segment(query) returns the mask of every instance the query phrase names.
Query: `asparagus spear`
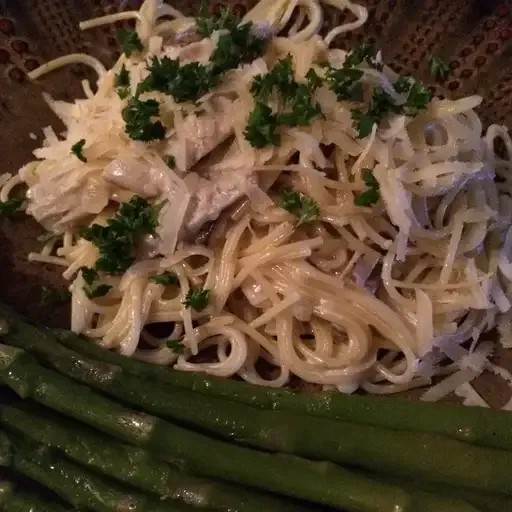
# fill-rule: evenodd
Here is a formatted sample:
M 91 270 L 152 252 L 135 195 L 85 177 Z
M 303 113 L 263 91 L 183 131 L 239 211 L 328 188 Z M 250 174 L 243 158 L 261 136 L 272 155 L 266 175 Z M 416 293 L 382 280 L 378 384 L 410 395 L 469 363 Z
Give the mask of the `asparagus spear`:
M 203 509 L 208 507 L 214 510 L 234 512 L 305 512 L 305 508 L 287 502 L 281 498 L 251 491 L 232 485 L 196 477 L 186 474 L 151 456 L 148 452 L 132 446 L 118 442 L 80 423 L 58 415 L 32 402 L 25 402 L 19 405 L 0 407 L 0 424 L 31 440 L 62 451 L 69 459 L 90 469 L 148 493 L 157 494 L 166 498 L 190 504 Z
M 503 469 L 512 463 L 512 453 L 471 446 L 435 435 L 379 429 L 375 427 L 306 416 L 301 416 L 288 412 L 263 410 L 213 397 L 202 396 L 200 408 L 191 406 L 197 398 L 197 393 L 173 387 L 151 387 L 139 378 L 124 373 L 121 367 L 93 361 L 50 341 L 30 348 L 58 371 L 156 416 L 186 423 L 228 439 L 233 439 L 247 445 L 267 450 L 293 454 L 315 460 L 325 460 L 406 478 L 415 477 L 426 481 L 443 484 L 447 481 L 459 486 L 500 492 L 505 481 L 503 492 L 512 493 L 512 487 L 506 471 L 495 476 L 496 463 Z M 469 460 L 476 467 L 468 472 Z
M 395 430 L 420 432 L 438 434 L 469 443 L 486 447 L 512 451 L 512 414 L 507 411 L 488 410 L 476 407 L 467 407 L 451 404 L 410 401 L 399 397 L 351 396 L 330 392 L 305 393 L 284 389 L 258 387 L 242 382 L 199 374 L 175 371 L 144 363 L 101 348 L 68 331 L 52 329 L 51 334 L 57 338 L 62 344 L 92 358 L 121 366 L 126 372 L 146 380 L 165 384 L 265 409 L 290 411 L 302 414 Z
M 117 512 L 121 511 L 140 512 L 193 512 L 194 508 L 187 505 L 175 503 L 154 501 L 146 496 L 133 493 L 127 489 L 112 482 L 103 479 L 59 457 L 47 446 L 31 444 L 18 437 L 0 432 L 4 445 L 8 443 L 11 451 L 10 466 L 17 472 L 39 482 L 76 508 L 82 507 L 93 512 Z
M 327 462 L 313 462 L 285 455 L 264 453 L 216 440 L 171 424 L 152 416 L 145 415 L 126 408 L 61 375 L 39 366 L 27 353 L 17 348 L 0 345 L 0 380 L 25 398 L 30 397 L 40 403 L 133 444 L 145 447 L 161 458 L 199 475 L 219 477 L 231 481 L 326 505 L 349 512 L 460 512 L 475 512 L 475 508 L 466 503 L 422 493 L 408 493 L 396 486 L 376 482 Z
M 302 414 L 396 430 L 403 430 L 439 434 L 473 444 L 512 451 L 512 416 L 509 412 L 484 410 L 480 408 L 433 403 L 414 402 L 394 397 L 348 396 L 337 393 L 299 393 L 289 390 L 258 387 L 241 382 L 198 374 L 175 371 L 144 363 L 101 348 L 69 331 L 61 330 L 40 330 L 29 324 L 9 307 L 0 303 L 0 314 L 11 328 L 3 337 L 7 342 L 25 349 L 49 343 L 56 338 L 64 345 L 82 354 L 98 360 L 121 366 L 124 371 L 145 380 L 169 385 L 266 409 L 290 411 Z
M 5 481 L 0 483 L 0 509 L 4 512 L 64 512 L 69 509 L 63 507 L 57 503 L 42 498 L 23 489 L 18 488 L 11 482 Z

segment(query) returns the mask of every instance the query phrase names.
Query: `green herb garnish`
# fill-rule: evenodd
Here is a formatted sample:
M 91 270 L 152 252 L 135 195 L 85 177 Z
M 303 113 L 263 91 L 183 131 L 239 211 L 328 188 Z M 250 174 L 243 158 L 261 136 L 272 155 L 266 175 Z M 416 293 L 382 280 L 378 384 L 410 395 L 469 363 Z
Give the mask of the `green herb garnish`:
M 135 140 L 145 141 L 160 140 L 164 139 L 166 130 L 161 121 L 152 121 L 152 117 L 158 116 L 160 112 L 160 105 L 156 100 L 150 99 L 146 101 L 142 101 L 137 98 L 131 98 L 126 106 L 122 111 L 122 117 L 126 124 L 125 130 L 129 137 Z
M 338 101 L 346 100 L 351 101 L 363 101 L 363 89 L 362 84 L 360 81 L 363 75 L 363 71 L 356 69 L 347 69 L 343 68 L 337 69 L 330 68 L 327 73 L 326 78 L 329 89 L 336 94 Z
M 182 355 L 185 351 L 185 347 L 182 341 L 178 340 L 168 340 L 166 344 L 168 348 L 178 355 Z
M 55 306 L 59 305 L 69 300 L 71 296 L 70 292 L 67 290 L 59 290 L 53 287 L 43 285 L 41 288 L 40 306 L 44 307 Z
M 376 52 L 373 46 L 365 43 L 362 43 L 354 48 L 346 57 L 342 67 L 346 69 L 355 67 L 365 62 L 370 66 L 380 70 L 383 68 L 382 64 L 376 61 Z
M 166 271 L 161 274 L 153 276 L 151 279 L 151 281 L 157 284 L 164 285 L 175 285 L 179 283 L 178 277 L 174 274 L 170 272 Z
M 253 147 L 260 148 L 270 145 L 279 145 L 279 137 L 276 132 L 277 126 L 277 117 L 269 106 L 264 103 L 258 101 L 254 109 L 251 113 L 244 133 L 245 137 Z
M 92 285 L 95 280 L 98 279 L 99 275 L 96 269 L 87 267 L 86 268 L 85 266 L 80 268 L 81 273 L 84 280 L 88 285 Z
M 419 83 L 415 82 L 409 90 L 406 102 L 403 107 L 403 110 L 405 114 L 410 116 L 414 116 L 418 114 L 420 110 L 426 109 L 428 105 L 432 98 L 432 95 L 429 89 Z
M 372 170 L 368 168 L 362 168 L 362 177 L 364 182 L 366 186 L 366 190 L 356 195 L 354 200 L 354 204 L 358 206 L 370 206 L 377 203 L 380 198 L 379 184 L 373 174 Z
M 235 68 L 242 64 L 251 62 L 264 54 L 268 40 L 259 37 L 253 33 L 253 24 L 249 22 L 235 27 L 228 33 L 220 35 L 216 48 L 212 54 L 211 59 L 211 70 L 214 75 L 218 75 Z
M 120 71 L 115 77 L 115 82 L 114 82 L 118 96 L 122 99 L 124 99 L 128 97 L 130 93 L 130 75 L 124 64 L 123 65 Z
M 311 222 L 319 218 L 320 214 L 320 207 L 313 199 L 300 192 L 295 191 L 290 188 L 285 188 L 280 191 L 279 206 L 290 213 L 298 217 L 297 227 L 305 223 Z
M 197 311 L 201 311 L 207 307 L 209 301 L 209 297 L 210 291 L 207 289 L 190 289 L 185 298 L 184 304 L 187 309 L 192 308 Z
M 127 57 L 131 57 L 134 52 L 142 52 L 144 49 L 143 45 L 136 31 L 134 30 L 129 30 L 121 29 L 118 33 L 118 40 L 120 44 L 121 48 L 123 52 Z
M 208 8 L 208 2 L 202 2 L 199 15 L 196 19 L 196 32 L 203 37 L 210 37 L 213 32 L 224 29 L 232 31 L 241 22 L 240 17 L 229 8 L 221 7 L 220 12 L 218 16 L 209 13 Z
M 83 151 L 86 141 L 85 139 L 81 139 L 73 145 L 72 145 L 71 149 L 71 153 L 75 155 L 81 161 L 86 163 L 87 161 L 83 153 Z
M 432 76 L 437 79 L 446 79 L 450 72 L 450 68 L 448 64 L 444 60 L 439 57 L 432 54 L 429 54 L 428 58 L 428 62 L 429 70 Z
M 319 103 L 312 102 L 311 91 L 307 84 L 299 84 L 296 88 L 292 97 L 288 97 L 286 105 L 286 111 L 280 114 L 277 119 L 278 124 L 292 126 L 309 126 L 314 119 L 324 117 Z
M 257 75 L 253 80 L 251 87 L 251 92 L 255 98 L 265 102 L 276 89 L 281 97 L 285 100 L 294 94 L 297 84 L 294 79 L 294 74 L 291 54 L 285 58 L 280 60 L 269 72 L 264 75 Z
M 112 289 L 112 285 L 103 284 L 101 284 L 95 287 L 85 286 L 83 287 L 84 291 L 87 297 L 92 300 L 96 298 L 104 297 Z
M 23 204 L 25 198 L 12 198 L 5 201 L 0 201 L 0 217 L 11 217 L 18 212 Z
M 80 230 L 80 236 L 94 244 L 99 250 L 99 257 L 95 265 L 96 271 L 114 275 L 120 275 L 131 266 L 135 259 L 135 245 L 140 237 L 149 234 L 154 234 L 158 224 L 158 217 L 163 204 L 153 206 L 144 199 L 135 195 L 130 201 L 121 205 L 119 211 L 107 221 L 107 226 L 96 224 Z
M 172 155 L 164 155 L 163 158 L 164 161 L 169 168 L 174 169 L 176 168 L 176 160 L 174 156 Z
M 353 127 L 358 133 L 358 138 L 364 138 L 370 135 L 372 131 L 373 126 L 376 121 L 369 113 L 365 113 L 360 109 L 352 109 L 351 115 L 353 122 Z

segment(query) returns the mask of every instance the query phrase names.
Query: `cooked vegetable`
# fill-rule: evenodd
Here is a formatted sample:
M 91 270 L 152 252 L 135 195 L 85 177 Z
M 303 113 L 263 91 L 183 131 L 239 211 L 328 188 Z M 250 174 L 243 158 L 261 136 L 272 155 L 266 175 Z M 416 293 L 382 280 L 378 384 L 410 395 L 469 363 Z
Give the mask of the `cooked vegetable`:
M 451 404 L 417 402 L 394 397 L 352 396 L 329 392 L 301 393 L 288 389 L 274 389 L 258 387 L 242 382 L 205 375 L 169 370 L 135 360 L 101 348 L 69 331 L 54 329 L 52 333 L 62 344 L 92 358 L 118 365 L 128 373 L 146 380 L 190 390 L 261 408 L 276 410 L 292 411 L 302 414 L 401 431 L 405 430 L 439 434 L 468 443 L 493 448 L 512 451 L 511 413 L 506 411 L 488 410 L 477 407 L 464 407 Z M 26 324 L 14 319 L 11 312 L 0 304 L 0 312 L 15 323 L 23 334 L 18 336 L 9 330 L 8 337 L 19 336 L 45 344 L 51 337 Z
M 71 153 L 75 155 L 77 158 L 83 162 L 87 162 L 87 160 L 84 155 L 83 151 L 86 141 L 85 139 L 82 139 L 77 142 L 71 147 Z
M 94 224 L 90 227 L 81 228 L 79 232 L 81 236 L 95 245 L 99 250 L 99 257 L 93 270 L 116 275 L 125 271 L 134 261 L 135 244 L 140 237 L 147 234 L 154 234 L 158 224 L 158 217 L 163 204 L 153 206 L 144 199 L 135 195 L 129 202 L 122 203 L 117 214 L 108 220 L 106 226 Z M 86 270 L 85 280 L 98 276 Z
M 159 417 L 184 423 L 223 438 L 272 452 L 289 453 L 315 460 L 326 460 L 383 473 L 441 483 L 449 482 L 455 485 L 512 494 L 512 484 L 505 469 L 512 461 L 512 453 L 501 452 L 479 447 L 472 447 L 460 442 L 426 434 L 385 430 L 378 428 L 297 415 L 287 412 L 260 410 L 247 406 L 211 397 L 202 397 L 200 409 L 192 407 L 196 393 L 167 387 L 148 388 L 142 380 L 125 374 L 116 367 L 94 362 L 72 353 L 61 356 L 50 354 L 51 348 L 46 344 L 37 350 L 44 361 L 61 372 L 118 399 Z M 468 460 L 474 461 L 471 471 L 467 471 Z
M 295 191 L 290 188 L 284 188 L 281 192 L 279 202 L 280 207 L 298 217 L 297 227 L 305 223 L 311 222 L 319 218 L 320 214 L 320 209 L 318 204 L 311 198 L 300 192 Z
M 0 431 L 0 436 L 4 438 L 3 443 L 9 442 L 11 451 L 11 467 L 16 471 L 42 484 L 53 491 L 72 506 L 78 508 L 82 507 L 93 512 L 118 512 L 122 511 L 139 512 L 193 512 L 194 508 L 184 504 L 158 501 L 141 494 L 133 493 L 129 488 L 125 488 L 109 480 L 105 480 L 83 468 L 67 461 L 59 456 L 47 446 L 29 443 L 20 438 Z
M 197 311 L 201 311 L 207 307 L 209 301 L 209 297 L 210 291 L 206 289 L 196 289 L 192 288 L 188 292 L 184 302 L 186 308 L 191 308 Z
M 37 443 L 45 444 L 65 454 L 68 459 L 101 474 L 145 492 L 158 495 L 166 499 L 190 504 L 202 509 L 207 508 L 220 511 L 256 512 L 306 512 L 301 507 L 287 503 L 285 500 L 260 492 L 256 493 L 239 487 L 212 480 L 203 479 L 185 473 L 153 457 L 149 453 L 127 444 L 118 442 L 84 425 L 56 414 L 30 401 L 20 405 L 0 407 L 0 424 Z
M 0 380 L 24 398 L 30 398 L 53 409 L 130 443 L 146 448 L 160 458 L 173 463 L 179 463 L 181 467 L 198 475 L 218 477 L 228 481 L 271 491 L 352 512 L 394 512 L 399 509 L 405 512 L 455 512 L 473 512 L 474 508 L 461 502 L 453 509 L 453 503 L 434 496 L 407 493 L 397 487 L 372 481 L 328 462 L 314 462 L 281 454 L 270 454 L 219 441 L 174 425 L 152 416 L 146 416 L 122 406 L 59 374 L 40 366 L 25 352 L 17 348 L 0 345 Z
M 144 49 L 143 45 L 136 31 L 134 30 L 125 30 L 123 29 L 118 32 L 118 40 L 120 44 L 121 48 L 123 52 L 127 57 L 131 57 L 134 52 L 142 52 Z
M 20 487 L 11 482 L 5 481 L 0 482 L 0 509 L 4 512 L 63 512 L 69 509 L 62 506 L 58 503 L 47 500 Z
M 160 121 L 152 121 L 152 117 L 158 117 L 160 112 L 160 105 L 155 99 L 149 99 L 143 102 L 135 96 L 129 100 L 127 105 L 122 109 L 122 117 L 126 124 L 125 129 L 126 134 L 132 139 L 147 142 L 155 140 L 161 140 L 165 138 L 166 129 Z

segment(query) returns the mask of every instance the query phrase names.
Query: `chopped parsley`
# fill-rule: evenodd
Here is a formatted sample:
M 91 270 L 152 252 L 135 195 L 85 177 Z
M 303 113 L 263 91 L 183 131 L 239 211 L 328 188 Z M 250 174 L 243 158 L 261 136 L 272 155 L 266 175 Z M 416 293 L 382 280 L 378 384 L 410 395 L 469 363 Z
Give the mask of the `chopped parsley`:
M 112 288 L 112 286 L 107 284 L 101 284 L 95 287 L 86 286 L 84 287 L 84 291 L 89 299 L 94 300 L 92 299 L 103 297 L 108 294 L 108 293 Z
M 403 107 L 403 111 L 406 115 L 413 116 L 417 115 L 420 110 L 426 109 L 428 105 L 432 98 L 432 95 L 429 89 L 424 86 L 420 83 L 414 82 L 408 91 L 408 95 L 405 103 Z
M 72 145 L 71 149 L 71 153 L 75 155 L 78 159 L 85 163 L 87 162 L 87 160 L 84 155 L 83 152 L 84 147 L 86 143 L 86 139 L 81 139 L 73 145 Z
M 290 188 L 285 188 L 280 191 L 279 206 L 290 213 L 298 217 L 297 227 L 305 223 L 311 222 L 319 218 L 320 214 L 320 207 L 313 199 L 300 192 L 295 191 Z
M 202 311 L 208 306 L 210 290 L 206 289 L 197 289 L 191 288 L 187 294 L 185 299 L 184 304 L 187 309 L 191 308 L 197 311 Z
M 153 121 L 152 118 L 158 116 L 160 112 L 160 105 L 155 99 L 150 99 L 142 102 L 139 98 L 132 97 L 122 111 L 122 117 L 126 124 L 125 131 L 130 138 L 137 140 L 148 142 L 154 140 L 161 140 L 165 138 L 166 129 L 160 121 Z
M 365 62 L 370 66 L 375 68 L 381 71 L 383 67 L 381 63 L 377 62 L 376 58 L 376 54 L 375 50 L 373 46 L 365 43 L 362 43 L 354 48 L 346 57 L 342 67 L 346 69 L 355 67 Z
M 210 14 L 208 10 L 208 2 L 202 2 L 199 15 L 196 19 L 196 32 L 203 37 L 210 37 L 213 32 L 220 30 L 233 30 L 241 22 L 240 17 L 229 8 L 221 7 L 220 12 L 218 16 Z
M 15 213 L 19 212 L 24 201 L 24 198 L 11 198 L 5 201 L 0 201 L 0 217 L 12 217 Z
M 272 111 L 271 107 L 260 101 L 259 100 L 249 117 L 245 132 L 244 133 L 245 137 L 253 147 L 260 148 L 270 145 L 279 145 L 279 137 L 276 132 L 277 126 L 277 116 Z
M 164 161 L 169 168 L 174 169 L 176 168 L 176 158 L 172 155 L 164 155 L 163 158 Z
M 216 48 L 212 54 L 211 59 L 210 68 L 213 75 L 217 75 L 222 74 L 229 70 L 236 69 L 239 65 L 251 62 L 264 54 L 268 41 L 254 34 L 252 21 L 236 26 L 227 33 L 220 35 Z
M 166 271 L 161 274 L 153 276 L 151 279 L 151 281 L 157 284 L 164 285 L 178 284 L 179 282 L 178 277 L 174 274 L 170 272 Z
M 44 307 L 57 306 L 66 302 L 70 299 L 71 295 L 68 290 L 59 290 L 53 287 L 44 285 L 41 287 L 40 306 Z
M 163 203 L 153 206 L 144 199 L 135 195 L 130 201 L 122 204 L 116 214 L 108 220 L 106 226 L 95 224 L 89 227 L 85 227 L 80 230 L 81 236 L 95 245 L 99 250 L 99 256 L 94 267 L 96 271 L 114 275 L 120 275 L 129 268 L 135 259 L 135 246 L 140 237 L 149 234 L 154 234 L 158 224 L 158 217 Z
M 319 85 L 320 77 L 312 70 L 306 77 L 308 83 L 299 83 L 295 81 L 291 55 L 278 62 L 270 72 L 264 75 L 259 75 L 254 78 L 251 87 L 251 91 L 256 101 L 255 107 L 249 117 L 245 133 L 246 138 L 252 146 L 260 148 L 271 144 L 276 145 L 280 142 L 276 130 L 279 125 L 296 126 L 309 126 L 315 117 L 321 118 L 323 114 L 319 104 L 312 101 L 312 94 Z M 281 102 L 278 113 L 273 113 L 272 108 L 265 103 L 276 92 Z
M 195 101 L 217 85 L 218 81 L 218 77 L 213 74 L 210 67 L 195 61 L 181 66 L 178 59 L 152 57 L 151 61 L 147 68 L 150 73 L 138 86 L 137 91 L 138 94 L 150 91 L 158 91 L 170 95 L 178 103 L 189 101 Z
M 429 70 L 432 76 L 437 79 L 446 79 L 450 72 L 450 68 L 448 64 L 444 60 L 439 57 L 432 54 L 429 54 L 428 58 L 428 62 Z
M 97 270 L 93 268 L 85 267 L 85 266 L 80 268 L 81 274 L 84 280 L 88 285 L 92 285 L 95 280 L 98 279 L 99 275 Z
M 379 184 L 373 174 L 372 170 L 368 168 L 362 168 L 362 177 L 365 184 L 367 188 L 362 192 L 356 195 L 354 200 L 354 204 L 358 206 L 370 206 L 377 203 L 380 198 Z
M 346 100 L 351 101 L 363 101 L 363 88 L 361 80 L 364 71 L 357 69 L 347 69 L 343 68 L 337 69 L 330 68 L 327 73 L 326 78 L 329 89 L 336 94 L 338 101 Z
M 142 52 L 144 49 L 143 45 L 136 31 L 134 30 L 129 30 L 121 29 L 118 33 L 118 40 L 120 44 L 121 48 L 123 52 L 127 57 L 131 57 L 134 52 Z
M 182 355 L 185 351 L 185 347 L 182 341 L 178 340 L 168 340 L 167 343 L 167 347 L 171 350 L 176 354 L 178 355 Z
M 116 92 L 121 99 L 127 98 L 130 94 L 130 75 L 124 64 L 118 74 L 116 74 L 114 83 L 116 88 Z

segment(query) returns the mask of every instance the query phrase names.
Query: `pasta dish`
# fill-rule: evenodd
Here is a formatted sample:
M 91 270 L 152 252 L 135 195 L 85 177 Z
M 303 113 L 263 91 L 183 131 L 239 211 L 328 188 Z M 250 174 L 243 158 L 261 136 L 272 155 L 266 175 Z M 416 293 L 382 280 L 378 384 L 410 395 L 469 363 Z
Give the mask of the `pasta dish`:
M 16 176 L 3 175 L 0 199 L 5 202 L 18 184 L 27 185 L 26 211 L 50 232 L 41 253 L 28 255 L 32 261 L 60 265 L 72 295 L 72 330 L 124 355 L 185 371 L 199 371 L 223 377 L 238 376 L 251 383 L 276 387 L 286 386 L 293 374 L 304 381 L 350 393 L 360 388 L 372 393 L 394 393 L 445 379 L 428 390 L 423 397 L 432 401 L 468 383 L 485 369 L 502 370 L 488 362 L 493 347 L 482 334 L 498 326 L 505 345 L 511 334 L 512 266 L 512 141 L 505 126 L 491 125 L 485 132 L 476 110 L 482 99 L 478 95 L 456 100 L 434 98 L 424 85 L 385 66 L 381 53 L 364 44 L 347 52 L 334 46 L 338 34 L 361 27 L 368 17 L 366 8 L 347 0 L 263 0 L 241 19 L 227 10 L 214 17 L 204 9 L 197 19 L 187 18 L 166 3 L 146 0 L 140 9 L 82 22 L 82 29 L 133 19 L 136 30 L 119 32 L 123 53 L 111 70 L 89 54 L 75 54 L 55 59 L 30 73 L 34 80 L 60 67 L 81 62 L 97 73 L 97 83 L 83 82 L 84 97 L 72 103 L 44 97 L 66 128 L 64 134 L 44 127 L 44 143 Z M 324 3 L 352 13 L 353 21 L 321 34 Z M 150 324 L 167 324 L 170 332 L 158 337 Z M 497 140 L 506 145 L 506 155 L 496 151 Z

